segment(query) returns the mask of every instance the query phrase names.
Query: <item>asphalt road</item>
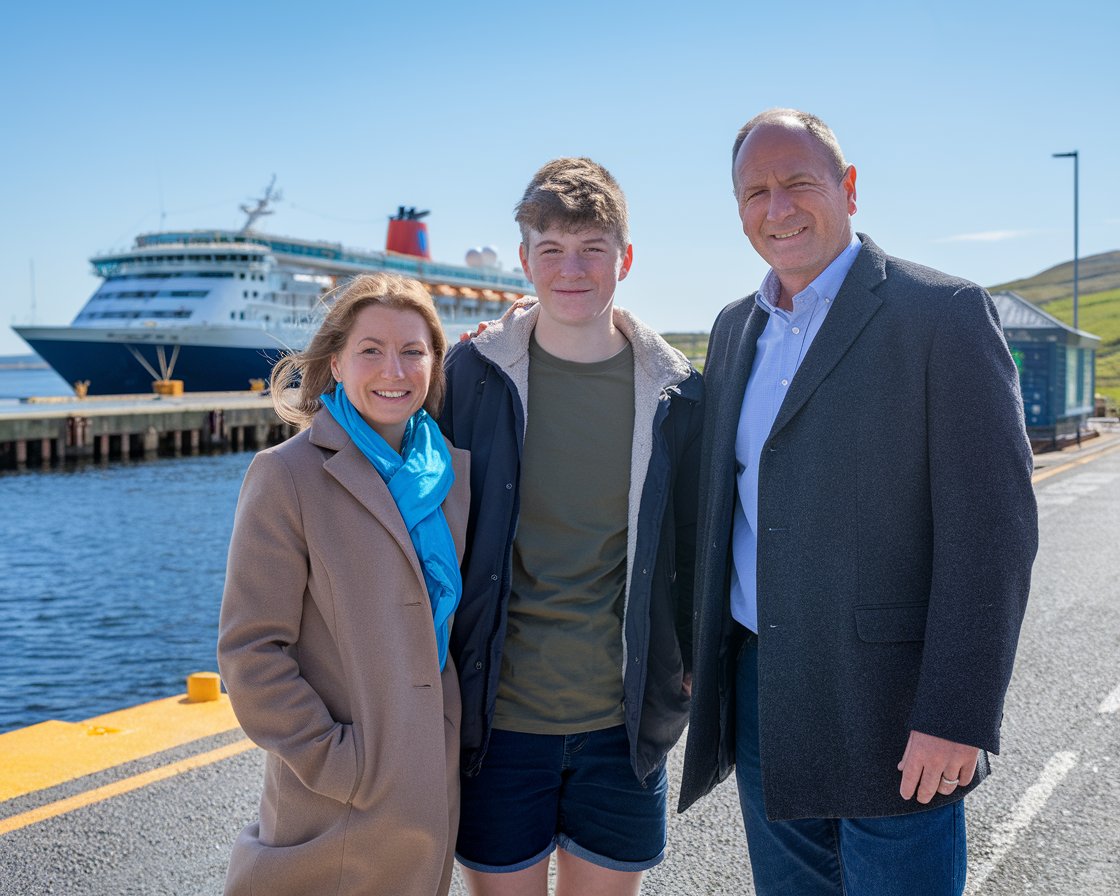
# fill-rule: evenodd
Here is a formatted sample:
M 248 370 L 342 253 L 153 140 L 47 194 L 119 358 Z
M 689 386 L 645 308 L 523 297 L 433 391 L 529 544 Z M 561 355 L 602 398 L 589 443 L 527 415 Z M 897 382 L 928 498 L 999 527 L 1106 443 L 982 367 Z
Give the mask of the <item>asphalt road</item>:
M 1120 892 L 1120 534 L 1120 445 L 1117 441 L 1062 469 L 1053 457 L 1036 486 L 1040 508 L 1041 547 L 1003 727 L 1003 754 L 993 758 L 993 775 L 968 800 L 970 896 L 1018 896 L 1025 893 L 1112 896 Z M 0 836 L 0 896 L 123 894 L 201 896 L 220 893 L 230 845 L 239 828 L 255 816 L 262 764 L 260 751 L 254 750 Z M 645 895 L 746 896 L 753 893 L 733 781 L 728 781 L 684 816 L 670 817 L 668 859 L 646 876 Z M 0 805 L 1 819 L 237 739 L 235 731 Z M 671 805 L 675 805 L 681 747 L 671 755 Z M 466 896 L 458 879 L 452 893 Z

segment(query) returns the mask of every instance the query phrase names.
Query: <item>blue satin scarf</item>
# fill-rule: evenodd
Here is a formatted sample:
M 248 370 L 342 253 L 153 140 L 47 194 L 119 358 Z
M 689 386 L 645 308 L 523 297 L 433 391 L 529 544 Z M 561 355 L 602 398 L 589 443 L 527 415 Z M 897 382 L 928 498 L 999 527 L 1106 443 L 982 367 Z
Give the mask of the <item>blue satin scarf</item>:
M 348 398 L 340 382 L 334 392 L 321 395 L 323 404 L 381 476 L 396 504 L 408 530 L 423 572 L 432 609 L 440 670 L 445 668 L 449 641 L 450 619 L 461 599 L 462 583 L 454 541 L 441 506 L 454 482 L 454 472 L 449 451 L 437 424 L 422 408 L 407 421 L 400 455 L 363 419 Z

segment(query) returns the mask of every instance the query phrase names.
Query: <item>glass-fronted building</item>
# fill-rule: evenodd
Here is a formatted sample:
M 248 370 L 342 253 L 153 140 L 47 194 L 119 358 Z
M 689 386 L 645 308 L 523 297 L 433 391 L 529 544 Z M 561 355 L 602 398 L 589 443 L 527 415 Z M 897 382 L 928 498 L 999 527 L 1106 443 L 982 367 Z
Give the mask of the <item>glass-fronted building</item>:
M 1099 337 L 1074 329 L 1013 292 L 1000 292 L 992 296 L 998 311 L 1006 338 L 1019 371 L 1028 433 L 1033 445 L 1052 444 L 1077 436 L 1094 410 L 1095 373 L 1095 355 L 1101 341 Z

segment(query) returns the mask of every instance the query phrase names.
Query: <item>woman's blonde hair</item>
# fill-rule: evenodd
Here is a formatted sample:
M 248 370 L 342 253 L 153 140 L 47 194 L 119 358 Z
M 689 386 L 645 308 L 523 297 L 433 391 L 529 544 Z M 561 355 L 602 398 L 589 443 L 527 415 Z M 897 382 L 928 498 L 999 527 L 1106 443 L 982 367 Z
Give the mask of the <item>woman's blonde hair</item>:
M 428 325 L 434 357 L 429 388 L 423 407 L 435 417 L 442 407 L 445 386 L 443 364 L 447 343 L 434 303 L 426 288 L 418 281 L 393 274 L 362 274 L 345 285 L 329 307 L 325 318 L 305 350 L 285 355 L 273 368 L 270 379 L 270 392 L 277 414 L 285 421 L 304 429 L 322 406 L 321 395 L 334 389 L 335 384 L 330 362 L 345 346 L 359 311 L 371 305 L 418 312 Z

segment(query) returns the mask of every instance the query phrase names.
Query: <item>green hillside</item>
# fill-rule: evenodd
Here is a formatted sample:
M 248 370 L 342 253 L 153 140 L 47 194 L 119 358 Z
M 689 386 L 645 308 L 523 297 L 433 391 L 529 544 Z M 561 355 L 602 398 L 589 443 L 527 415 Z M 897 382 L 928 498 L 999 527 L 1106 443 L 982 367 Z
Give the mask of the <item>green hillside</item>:
M 1013 291 L 1053 314 L 1050 303 L 1072 296 L 1073 263 L 1070 261 L 1053 267 L 1031 277 L 989 287 L 990 291 Z M 1113 251 L 1079 259 L 1078 273 L 1080 298 L 1089 294 L 1120 289 L 1120 251 Z
M 709 333 L 705 332 L 679 332 L 661 334 L 668 343 L 682 352 L 696 368 L 702 370 L 707 351 Z
M 1120 250 L 1079 259 L 1079 329 L 1102 338 L 1097 353 L 1096 382 L 1097 393 L 1106 395 L 1115 402 L 1120 402 Z M 1050 268 L 1032 277 L 991 287 L 990 291 L 1013 291 L 1043 308 L 1050 314 L 1068 324 L 1072 324 L 1072 289 L 1073 261 Z

